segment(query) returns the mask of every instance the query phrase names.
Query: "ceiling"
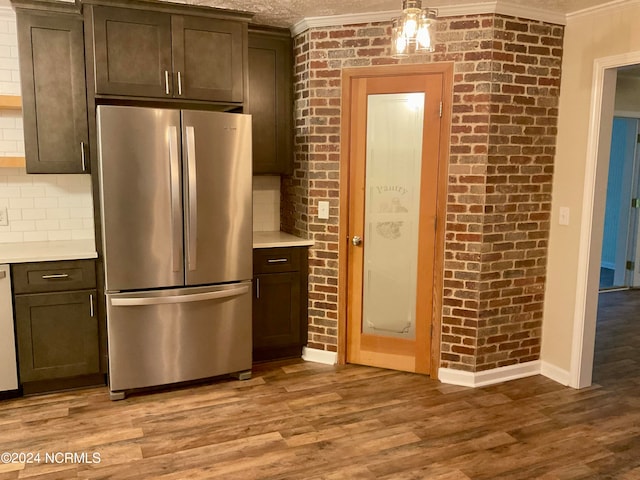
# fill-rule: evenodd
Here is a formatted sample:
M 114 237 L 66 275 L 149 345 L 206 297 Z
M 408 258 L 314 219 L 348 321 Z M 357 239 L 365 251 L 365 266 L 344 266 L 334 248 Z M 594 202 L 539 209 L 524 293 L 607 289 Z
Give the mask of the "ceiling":
M 392 11 L 400 11 L 402 0 L 172 0 L 184 3 L 245 11 L 255 13 L 254 21 L 258 23 L 290 27 L 305 18 L 336 15 Z M 516 7 L 519 6 L 547 11 L 556 14 L 569 14 L 595 6 L 611 3 L 612 0 L 498 0 L 498 3 Z M 484 0 L 423 0 L 423 5 L 431 8 L 454 7 L 464 4 L 478 4 L 497 3 Z

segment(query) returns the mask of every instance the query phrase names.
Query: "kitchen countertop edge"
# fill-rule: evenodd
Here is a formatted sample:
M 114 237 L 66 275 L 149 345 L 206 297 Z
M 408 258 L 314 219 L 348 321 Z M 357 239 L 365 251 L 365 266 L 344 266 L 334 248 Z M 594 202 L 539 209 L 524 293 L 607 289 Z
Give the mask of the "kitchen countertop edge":
M 86 240 L 49 241 L 14 243 L 0 243 L 0 264 L 7 264 L 37 262 L 86 259 L 97 258 L 97 253 L 94 239 Z
M 261 231 L 253 232 L 253 249 L 287 247 L 306 246 L 313 246 L 315 241 L 305 239 L 280 231 L 267 232 Z

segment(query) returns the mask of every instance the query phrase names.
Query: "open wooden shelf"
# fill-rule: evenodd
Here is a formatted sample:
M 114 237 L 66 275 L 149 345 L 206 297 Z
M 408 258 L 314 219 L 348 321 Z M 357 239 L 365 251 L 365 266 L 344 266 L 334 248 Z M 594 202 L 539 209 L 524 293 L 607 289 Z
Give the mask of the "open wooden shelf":
M 0 168 L 7 167 L 15 168 L 16 167 L 25 167 L 26 163 L 24 157 L 0 157 Z
M 12 95 L 0 95 L 0 109 L 5 110 L 21 110 L 22 106 L 21 97 Z
M 0 95 L 0 110 L 22 110 L 22 102 L 20 96 L 10 95 Z M 25 167 L 25 157 L 4 157 L 0 156 L 0 168 L 5 167 Z

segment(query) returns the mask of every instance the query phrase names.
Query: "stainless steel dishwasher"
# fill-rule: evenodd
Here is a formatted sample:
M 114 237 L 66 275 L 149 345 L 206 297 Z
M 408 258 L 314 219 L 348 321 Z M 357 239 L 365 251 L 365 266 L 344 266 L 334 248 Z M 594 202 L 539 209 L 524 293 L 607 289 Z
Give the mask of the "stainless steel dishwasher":
M 12 297 L 9 265 L 0 265 L 0 392 L 15 390 L 18 388 L 17 368 L 15 343 Z

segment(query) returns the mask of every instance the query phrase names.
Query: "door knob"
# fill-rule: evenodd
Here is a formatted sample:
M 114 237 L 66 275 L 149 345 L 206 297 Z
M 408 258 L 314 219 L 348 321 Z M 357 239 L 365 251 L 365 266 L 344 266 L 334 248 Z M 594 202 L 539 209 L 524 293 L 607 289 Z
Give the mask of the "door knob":
M 357 236 L 353 236 L 352 240 L 352 244 L 355 246 L 357 246 L 361 245 L 362 241 L 361 237 L 356 235 Z

